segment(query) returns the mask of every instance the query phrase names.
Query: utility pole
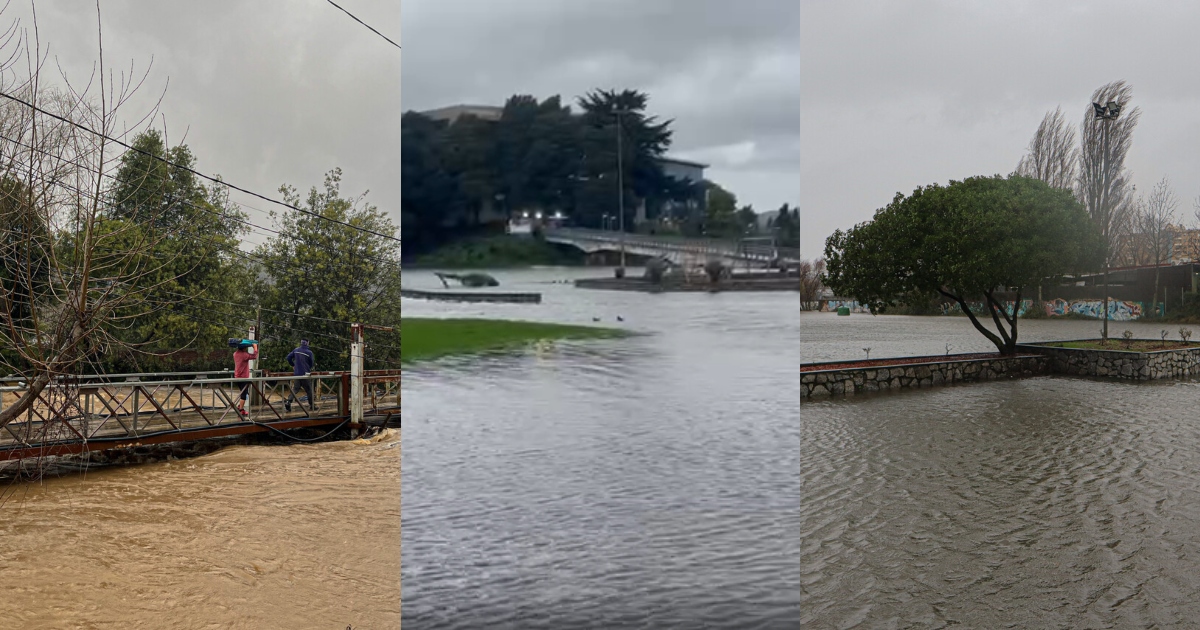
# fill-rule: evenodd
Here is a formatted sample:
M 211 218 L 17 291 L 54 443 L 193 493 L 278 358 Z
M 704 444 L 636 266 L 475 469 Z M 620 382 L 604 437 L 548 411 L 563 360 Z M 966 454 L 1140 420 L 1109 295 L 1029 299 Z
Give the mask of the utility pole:
M 352 425 L 360 426 L 363 421 L 363 380 L 364 376 L 363 363 L 364 356 L 363 331 L 362 325 L 356 323 L 351 325 L 350 376 L 350 415 L 349 420 Z
M 256 323 L 254 328 L 250 332 L 249 340 L 256 340 L 256 333 L 261 330 L 261 307 L 256 308 Z M 259 366 L 259 360 L 261 356 L 261 345 L 255 354 L 255 358 L 251 361 L 250 366 L 251 371 L 257 370 Z
M 257 339 L 257 335 L 261 322 L 260 313 L 256 320 L 256 325 L 249 329 L 247 339 L 254 341 Z M 249 363 L 249 377 L 254 378 L 258 365 L 259 352 L 255 352 L 254 357 Z M 251 385 L 250 392 L 250 398 L 248 402 L 251 409 L 259 403 L 257 389 Z
M 1108 337 L 1109 305 L 1109 272 L 1112 242 L 1112 220 L 1109 194 L 1112 184 L 1112 179 L 1110 171 L 1109 135 L 1111 123 L 1116 120 L 1119 115 L 1121 107 L 1119 103 L 1110 101 L 1105 105 L 1093 102 L 1095 116 L 1101 124 L 1102 142 L 1102 177 L 1103 187 L 1101 191 L 1101 201 L 1102 215 L 1106 223 L 1104 230 L 1106 236 L 1104 268 L 1104 286 L 1102 340 L 1107 343 Z
M 626 261 L 625 236 L 625 224 L 623 169 L 623 134 L 622 115 L 630 112 L 625 109 L 615 109 L 617 124 L 617 169 L 618 191 L 618 205 L 619 209 L 618 222 L 620 234 L 619 240 L 620 264 L 618 271 L 618 277 L 624 277 Z

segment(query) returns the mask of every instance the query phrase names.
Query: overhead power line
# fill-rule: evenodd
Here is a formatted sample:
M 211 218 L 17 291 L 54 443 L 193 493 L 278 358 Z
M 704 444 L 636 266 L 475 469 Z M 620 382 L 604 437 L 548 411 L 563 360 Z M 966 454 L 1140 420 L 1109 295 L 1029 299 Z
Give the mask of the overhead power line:
M 402 242 L 400 238 L 351 224 L 351 223 L 324 216 L 318 213 L 271 198 L 259 193 L 237 186 L 182 165 L 177 164 L 157 155 L 130 145 L 122 140 L 112 137 L 69 119 L 45 110 L 29 102 L 0 90 L 0 97 L 22 104 L 34 111 L 68 124 L 79 129 L 112 142 L 129 150 L 135 151 L 173 167 L 185 171 L 209 181 L 253 196 L 288 209 L 365 233 L 398 242 Z
M 330 4 L 345 13 L 353 19 L 379 36 L 400 50 L 400 45 L 381 33 L 377 30 L 364 22 L 344 8 L 340 6 L 331 0 L 327 0 Z
M 295 236 L 286 234 L 278 230 L 259 225 L 232 215 L 227 214 L 217 209 L 195 204 L 185 199 L 179 199 L 179 203 L 190 208 L 207 212 L 245 225 L 252 231 L 256 229 L 274 234 L 279 237 L 338 254 L 345 254 L 345 251 L 337 251 L 329 245 L 304 241 Z M 274 268 L 274 263 L 261 257 L 253 251 L 245 251 L 233 244 L 220 241 L 212 237 L 196 235 L 197 239 L 224 249 L 231 254 L 244 257 L 257 262 L 269 269 Z M 399 270 L 401 265 L 400 261 L 380 255 L 374 256 L 359 252 L 356 255 L 365 261 L 373 262 Z M 50 156 L 48 151 L 34 147 L 0 134 L 0 139 Z M 57 182 L 56 185 L 76 194 L 85 195 L 92 194 L 64 182 Z M 99 176 L 118 181 L 116 176 L 102 172 Z M 85 168 L 76 162 L 64 159 L 66 163 Z

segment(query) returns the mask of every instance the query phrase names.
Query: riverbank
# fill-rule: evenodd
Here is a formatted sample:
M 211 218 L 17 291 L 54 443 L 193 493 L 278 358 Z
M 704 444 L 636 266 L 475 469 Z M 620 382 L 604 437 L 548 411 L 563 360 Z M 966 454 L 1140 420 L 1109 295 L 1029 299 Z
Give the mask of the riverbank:
M 538 266 L 583 266 L 585 259 L 583 252 L 572 248 L 554 245 L 528 236 L 500 235 L 465 239 L 441 248 L 431 253 L 418 257 L 406 266 L 411 269 L 444 269 L 451 270 L 516 268 Z
M 628 335 L 626 331 L 609 328 L 566 325 L 524 321 L 476 319 L 403 318 L 402 323 L 403 339 L 402 364 L 456 355 L 473 354 L 510 349 L 540 341 L 619 338 Z

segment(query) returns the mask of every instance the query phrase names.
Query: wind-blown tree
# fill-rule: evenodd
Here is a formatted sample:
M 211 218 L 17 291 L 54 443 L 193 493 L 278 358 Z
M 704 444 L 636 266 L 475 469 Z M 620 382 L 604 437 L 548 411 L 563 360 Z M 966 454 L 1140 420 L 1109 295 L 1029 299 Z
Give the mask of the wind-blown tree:
M 1015 174 L 1041 180 L 1055 188 L 1073 189 L 1076 183 L 1079 153 L 1075 131 L 1070 127 L 1060 107 L 1046 114 L 1029 144 L 1027 153 L 1018 164 Z
M 708 182 L 709 194 L 703 231 L 706 236 L 714 237 L 740 233 L 737 214 L 738 210 L 738 201 L 735 194 L 712 182 Z
M 263 367 L 284 369 L 286 352 L 303 338 L 308 338 L 318 355 L 319 364 L 328 369 L 348 369 L 349 322 L 396 327 L 396 333 L 373 332 L 369 341 L 368 362 L 399 361 L 400 278 L 398 242 L 380 235 L 394 235 L 396 228 L 385 214 L 362 198 L 343 198 L 340 191 L 341 169 L 327 172 L 322 189 L 312 188 L 304 198 L 293 187 L 284 185 L 280 190 L 287 202 L 317 215 L 288 211 L 272 214 L 279 234 L 257 249 L 257 258 L 261 259 L 264 281 L 256 292 L 262 312 L 264 348 Z M 244 317 L 253 318 L 255 313 L 243 313 Z
M 457 179 L 446 171 L 442 158 L 442 141 L 446 125 L 419 114 L 409 112 L 402 117 L 401 178 L 402 182 L 401 213 L 402 237 L 411 252 L 422 252 L 435 248 L 445 240 L 448 227 L 460 222 L 464 210 Z
M 826 268 L 825 261 L 819 258 L 814 261 L 800 260 L 797 270 L 800 280 L 800 296 L 801 310 L 817 310 L 823 287 L 822 281 Z
M 179 350 L 188 349 L 201 359 L 191 367 L 207 367 L 204 358 L 225 347 L 229 324 L 210 317 L 215 303 L 235 301 L 237 289 L 246 286 L 246 269 L 238 254 L 239 236 L 245 233 L 245 214 L 229 200 L 227 189 L 216 184 L 207 189 L 189 169 L 195 168 L 195 157 L 185 144 L 168 149 L 160 132 L 151 129 L 136 136 L 131 144 L 136 148 L 123 154 L 109 194 L 108 218 L 170 233 L 158 248 L 175 254 L 157 259 L 171 266 L 160 270 L 166 279 L 146 300 L 162 305 L 161 309 L 130 321 L 125 339 L 136 351 L 106 357 L 113 369 L 145 369 L 177 366 Z
M 1152 311 L 1156 308 L 1160 279 L 1160 266 L 1170 258 L 1175 232 L 1173 225 L 1178 202 L 1167 178 L 1163 177 L 1153 188 L 1148 198 L 1137 203 L 1134 219 L 1136 238 L 1131 244 L 1137 255 L 1136 264 L 1153 264 L 1155 268 L 1154 292 L 1151 302 Z
M 660 161 L 671 143 L 671 120 L 662 121 L 647 112 L 648 95 L 634 90 L 598 90 L 583 95 L 574 111 L 557 96 L 540 101 L 526 94 L 510 97 L 498 121 L 463 116 L 449 125 L 409 111 L 402 119 L 402 232 L 409 243 L 409 257 L 485 230 L 483 211 L 490 207 L 502 213 L 525 211 L 564 212 L 578 226 L 599 228 L 605 225 L 604 216 L 617 214 L 620 197 L 617 188 L 617 118 L 620 113 L 626 229 L 632 229 L 639 199 L 644 201 L 647 219 L 665 218 L 669 211 L 685 233 L 698 233 L 706 183 L 666 177 Z
M 852 297 L 877 314 L 911 296 L 939 294 L 956 302 L 975 327 L 1004 354 L 1015 354 L 1018 335 L 1017 308 L 1009 309 L 996 294 L 1008 290 L 1015 291 L 1018 306 L 1024 287 L 1096 264 L 1097 234 L 1085 211 L 1069 191 L 1053 188 L 1038 180 L 1014 175 L 1009 177 L 977 177 L 919 188 L 906 197 L 898 193 L 890 205 L 877 211 L 872 221 L 862 223 L 846 232 L 838 230 L 826 240 L 825 256 L 827 272 L 823 282 L 837 294 Z M 989 329 L 971 308 L 970 302 L 981 299 L 994 329 Z
M 1080 167 L 1076 188 L 1076 194 L 1099 231 L 1104 255 L 1104 334 L 1107 339 L 1108 301 L 1108 270 L 1120 255 L 1120 244 L 1129 235 L 1135 208 L 1134 189 L 1124 163 L 1132 142 L 1132 135 L 1140 117 L 1140 108 L 1127 108 L 1132 96 L 1132 88 L 1124 81 L 1116 81 L 1098 88 L 1087 106 L 1081 129 Z M 1092 103 L 1106 105 L 1111 102 L 1120 106 L 1120 115 L 1115 121 L 1099 117 Z
M 601 227 L 601 214 L 617 215 L 618 211 L 617 163 L 618 115 L 620 120 L 623 179 L 626 229 L 632 229 L 636 210 L 635 199 L 640 197 L 651 202 L 662 196 L 667 179 L 658 160 L 664 156 L 672 141 L 671 120 L 661 121 L 655 116 L 647 114 L 648 94 L 634 90 L 594 90 L 579 98 L 578 103 L 582 111 L 583 171 L 580 176 L 577 199 L 580 203 L 576 213 L 586 225 Z
M 776 236 L 779 246 L 799 248 L 799 208 L 791 208 L 785 203 L 772 220 L 770 224 Z
M 570 108 L 562 104 L 560 97 L 554 96 L 540 103 L 533 96 L 513 96 L 506 104 L 501 119 L 495 124 L 494 135 L 498 185 L 495 192 L 503 196 L 503 206 L 514 211 L 567 211 L 573 206 L 575 179 L 584 156 L 581 140 L 581 129 Z

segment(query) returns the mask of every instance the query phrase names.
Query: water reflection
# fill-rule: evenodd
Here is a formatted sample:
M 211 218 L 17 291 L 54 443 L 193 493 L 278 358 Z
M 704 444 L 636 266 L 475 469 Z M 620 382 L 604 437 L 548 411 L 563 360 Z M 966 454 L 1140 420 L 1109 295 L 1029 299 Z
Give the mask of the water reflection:
M 1196 382 L 1129 383 L 1056 377 L 1043 377 L 803 403 L 802 412 L 802 495 L 803 620 L 811 627 L 1051 627 L 1072 628 L 1191 627 L 1199 612 L 1197 571 L 1200 543 L 1193 526 L 1200 514 L 1200 429 L 1191 412 L 1200 393 Z M 962 318 L 827 318 L 802 316 L 805 358 L 858 358 L 852 350 L 867 344 L 888 348 L 887 354 L 936 353 L 945 338 L 972 348 Z M 1023 339 L 1093 337 L 1095 322 L 1023 321 Z M 1120 323 L 1140 336 L 1158 337 L 1159 326 Z M 862 336 L 865 343 L 847 344 L 846 339 Z M 835 351 L 834 339 L 849 347 Z

